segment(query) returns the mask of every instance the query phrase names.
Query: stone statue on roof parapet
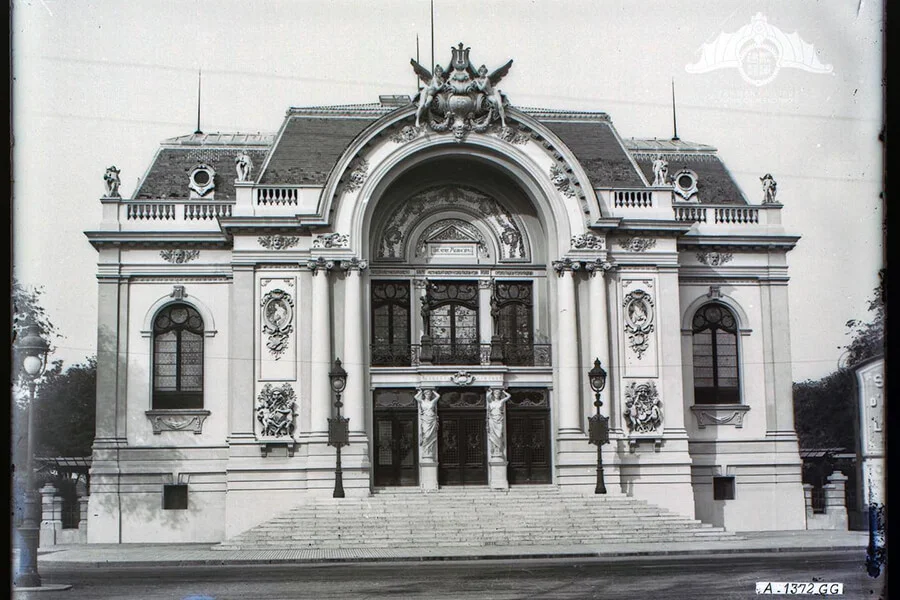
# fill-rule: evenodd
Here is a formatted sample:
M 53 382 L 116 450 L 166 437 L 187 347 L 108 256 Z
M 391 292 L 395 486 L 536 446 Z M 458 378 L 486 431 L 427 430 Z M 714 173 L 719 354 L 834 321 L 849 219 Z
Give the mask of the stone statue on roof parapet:
M 248 153 L 244 152 L 235 157 L 235 165 L 237 173 L 237 182 L 249 182 L 253 167 L 253 163 L 251 158 Z
M 665 159 L 663 159 L 661 154 L 657 154 L 652 164 L 654 176 L 653 186 L 662 186 L 667 185 L 668 163 Z
M 104 176 L 104 180 L 106 187 L 106 191 L 105 196 L 111 198 L 117 198 L 121 197 L 119 192 L 120 180 L 119 174 L 121 172 L 114 165 L 107 168 Z
M 769 172 L 759 179 L 761 180 L 764 194 L 763 204 L 771 204 L 776 203 L 777 184 L 774 178 Z

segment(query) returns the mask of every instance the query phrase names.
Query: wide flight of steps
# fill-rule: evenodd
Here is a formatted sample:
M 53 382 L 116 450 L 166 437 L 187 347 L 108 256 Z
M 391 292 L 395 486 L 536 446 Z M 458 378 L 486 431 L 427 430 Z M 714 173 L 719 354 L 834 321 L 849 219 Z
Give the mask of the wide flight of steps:
M 418 488 L 393 488 L 376 491 L 371 497 L 351 498 L 309 498 L 302 504 L 219 545 L 216 549 L 305 549 L 423 548 L 473 546 L 558 545 L 647 542 L 710 541 L 735 538 L 732 533 L 623 495 L 599 495 L 562 492 L 557 486 L 516 486 L 507 491 L 465 487 L 444 488 L 426 493 Z

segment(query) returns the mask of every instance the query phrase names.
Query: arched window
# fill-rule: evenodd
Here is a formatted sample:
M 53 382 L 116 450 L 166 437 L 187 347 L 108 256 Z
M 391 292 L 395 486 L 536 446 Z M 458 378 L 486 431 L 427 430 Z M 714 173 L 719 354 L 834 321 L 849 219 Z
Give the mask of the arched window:
M 702 404 L 740 403 L 739 383 L 739 370 L 736 320 L 733 313 L 724 305 L 717 303 L 703 305 L 694 315 L 692 323 L 693 347 L 694 403 Z
M 152 403 L 154 409 L 194 409 L 203 407 L 203 356 L 204 336 L 203 321 L 199 313 L 192 306 L 182 303 L 165 306 L 156 316 L 153 326 L 153 394 Z

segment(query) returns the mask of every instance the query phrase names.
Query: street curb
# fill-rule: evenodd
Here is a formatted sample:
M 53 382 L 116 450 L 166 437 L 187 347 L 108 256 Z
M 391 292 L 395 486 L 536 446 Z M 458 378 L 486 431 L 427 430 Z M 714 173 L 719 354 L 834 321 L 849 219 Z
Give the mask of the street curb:
M 274 565 L 403 562 L 436 562 L 547 559 L 586 558 L 594 559 L 615 558 L 640 558 L 657 556 L 672 557 L 701 555 L 791 553 L 865 551 L 867 546 L 821 546 L 778 548 L 750 548 L 655 550 L 611 552 L 543 552 L 533 553 L 513 552 L 505 554 L 442 555 L 430 556 L 391 556 L 304 558 L 238 559 L 204 559 L 137 561 L 50 561 L 40 564 L 41 569 L 140 567 L 168 567 Z

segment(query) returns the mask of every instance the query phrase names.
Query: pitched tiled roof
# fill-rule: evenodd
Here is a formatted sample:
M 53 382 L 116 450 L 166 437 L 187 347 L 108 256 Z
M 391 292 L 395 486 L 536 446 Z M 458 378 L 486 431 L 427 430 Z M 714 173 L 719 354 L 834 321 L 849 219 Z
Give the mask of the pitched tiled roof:
M 264 162 L 269 146 L 274 138 L 272 134 L 217 133 L 213 134 L 194 133 L 165 140 L 133 197 L 137 199 L 189 198 L 189 177 L 194 168 L 203 163 L 213 168 L 215 172 L 214 200 L 231 200 L 235 199 L 234 182 L 236 176 L 234 160 L 240 153 L 246 152 L 254 163 L 254 170 L 258 170 Z
M 324 184 L 328 175 L 338 159 L 353 139 L 367 127 L 382 115 L 373 110 L 369 117 L 357 117 L 298 114 L 289 114 L 279 137 L 276 141 L 270 158 L 261 175 L 260 183 L 285 185 L 298 184 Z
M 550 129 L 571 149 L 584 169 L 594 187 L 641 187 L 645 185 L 609 122 L 595 121 L 559 120 L 539 119 Z M 566 118 L 563 113 L 559 118 Z M 601 112 L 600 116 L 605 117 Z
M 725 166 L 717 155 L 715 147 L 681 140 L 665 140 L 627 139 L 622 142 L 629 150 L 646 178 L 651 182 L 654 178 L 652 164 L 657 155 L 661 155 L 668 163 L 668 172 L 671 177 L 684 168 L 691 170 L 697 174 L 697 197 L 700 202 L 706 204 L 749 204 Z

